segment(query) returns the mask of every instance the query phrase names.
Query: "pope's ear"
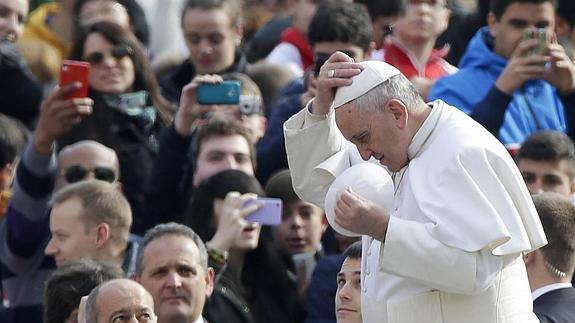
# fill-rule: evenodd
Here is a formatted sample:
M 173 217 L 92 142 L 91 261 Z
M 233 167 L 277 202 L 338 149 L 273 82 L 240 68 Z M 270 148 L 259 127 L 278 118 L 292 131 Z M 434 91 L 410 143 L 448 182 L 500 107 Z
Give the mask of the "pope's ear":
M 400 100 L 396 99 L 392 99 L 390 100 L 389 100 L 386 106 L 389 110 L 398 127 L 401 129 L 405 128 L 407 126 L 408 114 L 407 108 L 405 104 Z

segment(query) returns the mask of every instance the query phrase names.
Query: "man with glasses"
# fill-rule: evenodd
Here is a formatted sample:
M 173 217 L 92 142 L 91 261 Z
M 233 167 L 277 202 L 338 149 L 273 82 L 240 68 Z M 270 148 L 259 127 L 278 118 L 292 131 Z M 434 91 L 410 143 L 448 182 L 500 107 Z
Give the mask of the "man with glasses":
M 125 199 L 118 189 L 118 160 L 114 150 L 92 141 L 79 142 L 63 149 L 56 160 L 55 142 L 68 132 L 87 115 L 91 113 L 93 102 L 88 98 L 64 99 L 67 94 L 78 88 L 80 84 L 73 84 L 57 90 L 43 102 L 35 134 L 27 146 L 17 169 L 12 198 L 7 210 L 6 219 L 0 230 L 0 254 L 2 282 L 4 294 L 10 304 L 8 310 L 9 322 L 42 322 L 42 293 L 45 282 L 55 267 L 79 257 L 102 259 L 124 265 L 124 270 L 131 271 L 135 265 L 135 252 L 138 245 L 133 241 L 128 242 L 129 229 L 132 222 L 131 211 Z M 57 199 L 50 219 L 49 201 L 54 191 L 65 193 L 67 189 L 70 198 Z M 103 216 L 115 215 L 111 220 L 87 221 L 89 214 L 95 210 Z M 110 183 L 86 183 L 88 188 L 82 186 L 81 180 L 94 179 Z M 101 196 L 99 204 L 95 206 L 85 201 L 92 200 L 94 196 Z M 87 198 L 78 197 L 83 190 Z M 61 248 L 63 242 L 67 242 L 67 248 Z

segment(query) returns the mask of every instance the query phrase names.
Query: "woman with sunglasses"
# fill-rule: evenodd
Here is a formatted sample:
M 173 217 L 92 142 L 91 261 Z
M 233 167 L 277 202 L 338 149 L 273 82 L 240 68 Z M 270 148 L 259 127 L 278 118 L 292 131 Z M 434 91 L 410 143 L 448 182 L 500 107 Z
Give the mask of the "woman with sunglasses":
M 157 151 L 157 135 L 160 129 L 171 120 L 173 108 L 161 95 L 157 82 L 138 42 L 132 33 L 110 22 L 99 22 L 88 27 L 79 34 L 72 48 L 70 59 L 87 61 L 91 64 L 89 78 L 89 95 L 94 101 L 93 113 L 87 117 L 67 135 L 59 141 L 61 147 L 77 141 L 89 139 L 97 141 L 115 150 L 119 159 L 124 192 L 133 209 L 134 219 L 138 219 L 143 212 L 143 188 L 151 169 L 152 159 Z M 134 222 L 136 232 L 138 229 L 138 221 Z
M 296 283 L 288 275 L 279 252 L 275 249 L 272 241 L 270 227 L 248 222 L 245 217 L 255 211 L 255 207 L 246 203 L 264 194 L 256 178 L 238 170 L 226 170 L 206 179 L 195 190 L 190 206 L 184 216 L 183 223 L 191 227 L 206 243 L 208 250 L 209 264 L 216 272 L 216 285 L 213 293 L 204 307 L 203 316 L 210 322 L 243 323 L 298 323 L 303 321 L 303 307 L 298 297 Z

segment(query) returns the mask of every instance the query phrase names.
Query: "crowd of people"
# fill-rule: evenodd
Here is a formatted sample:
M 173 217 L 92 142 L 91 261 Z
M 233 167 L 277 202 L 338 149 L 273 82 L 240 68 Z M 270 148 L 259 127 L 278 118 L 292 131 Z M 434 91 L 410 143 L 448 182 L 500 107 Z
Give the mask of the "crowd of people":
M 324 323 L 575 322 L 575 290 L 572 285 L 575 266 L 575 2 L 569 0 L 93 0 L 0 0 L 0 322 L 90 323 L 111 322 L 206 323 Z M 60 72 L 69 60 L 89 62 L 88 84 L 60 82 Z M 272 226 L 248 219 L 263 208 L 261 196 L 282 202 L 280 220 Z M 236 101 L 226 102 L 219 97 L 203 105 L 202 88 L 239 83 Z M 74 92 L 87 85 L 87 97 L 74 97 Z

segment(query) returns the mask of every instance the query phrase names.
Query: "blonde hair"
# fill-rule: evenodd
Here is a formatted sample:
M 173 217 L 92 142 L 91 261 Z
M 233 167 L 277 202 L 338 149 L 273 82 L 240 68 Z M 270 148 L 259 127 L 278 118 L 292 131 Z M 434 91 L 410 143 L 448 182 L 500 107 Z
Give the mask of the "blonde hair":
M 114 246 L 127 246 L 129 234 L 132 223 L 132 214 L 130 206 L 127 200 L 122 193 L 118 191 L 117 185 L 98 180 L 85 180 L 67 186 L 56 193 L 50 202 L 52 206 L 60 204 L 75 198 L 79 200 L 83 208 L 83 212 L 82 216 L 84 221 L 86 231 L 101 223 L 105 223 L 109 225 L 111 233 L 111 240 Z

